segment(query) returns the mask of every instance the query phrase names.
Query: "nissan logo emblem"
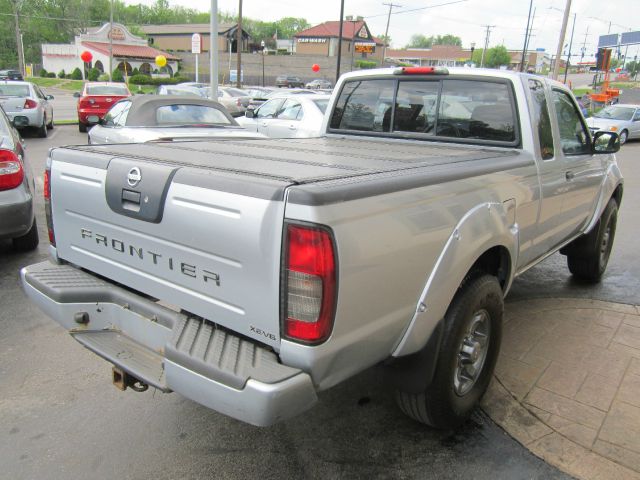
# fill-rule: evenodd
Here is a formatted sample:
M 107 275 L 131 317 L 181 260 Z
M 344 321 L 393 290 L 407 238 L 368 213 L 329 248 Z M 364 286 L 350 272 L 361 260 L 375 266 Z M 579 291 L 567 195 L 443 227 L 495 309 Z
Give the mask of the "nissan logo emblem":
M 127 175 L 127 181 L 130 186 L 133 187 L 137 186 L 140 182 L 142 178 L 140 169 L 137 167 L 135 167 L 130 170 L 129 171 Z

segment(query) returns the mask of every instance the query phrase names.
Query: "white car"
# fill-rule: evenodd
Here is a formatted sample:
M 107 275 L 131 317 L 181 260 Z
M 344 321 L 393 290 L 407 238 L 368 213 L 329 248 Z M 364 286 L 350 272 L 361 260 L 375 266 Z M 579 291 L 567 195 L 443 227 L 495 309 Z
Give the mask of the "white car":
M 15 81 L 5 81 L 0 82 L 0 104 L 9 118 L 16 128 L 20 129 L 28 127 L 36 127 L 38 136 L 43 138 L 47 137 L 47 130 L 54 128 L 53 117 L 53 108 L 50 102 L 54 97 L 51 95 L 45 95 L 38 86 L 29 82 Z
M 640 105 L 630 104 L 616 104 L 604 108 L 587 119 L 588 126 L 592 134 L 601 131 L 615 132 L 619 135 L 620 143 L 624 144 L 627 140 L 640 138 Z
M 304 138 L 320 136 L 323 117 L 331 95 L 308 94 L 306 95 L 284 96 L 271 99 L 255 110 L 247 110 L 244 117 L 237 118 L 238 123 L 250 131 L 261 133 L 271 138 Z

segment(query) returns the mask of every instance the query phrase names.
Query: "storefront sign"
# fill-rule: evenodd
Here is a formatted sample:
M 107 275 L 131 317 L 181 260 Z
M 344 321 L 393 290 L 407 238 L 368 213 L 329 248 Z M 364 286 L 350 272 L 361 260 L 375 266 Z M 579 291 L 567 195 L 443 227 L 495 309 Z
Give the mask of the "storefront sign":
M 108 38 L 110 38 L 113 40 L 120 41 L 125 40 L 125 34 L 123 30 L 121 28 L 117 27 L 113 27 L 110 32 Z
M 363 26 L 358 33 L 357 36 L 361 38 L 369 38 L 369 36 L 366 27 Z
M 299 38 L 297 39 L 298 43 L 326 43 L 327 39 L 325 38 L 310 38 L 302 37 L 304 38 Z
M 355 52 L 358 53 L 364 53 L 371 54 L 375 52 L 375 44 L 373 43 L 357 42 L 355 44 Z

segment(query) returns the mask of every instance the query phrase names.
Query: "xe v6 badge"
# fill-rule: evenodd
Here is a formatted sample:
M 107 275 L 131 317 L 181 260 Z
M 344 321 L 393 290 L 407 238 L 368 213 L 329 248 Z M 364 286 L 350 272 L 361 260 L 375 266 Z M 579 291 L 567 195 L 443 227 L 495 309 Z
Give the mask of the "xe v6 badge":
M 129 186 L 133 187 L 137 186 L 140 182 L 142 177 L 141 176 L 141 172 L 139 168 L 138 167 L 134 167 L 128 172 L 127 177 L 127 181 L 129 185 Z

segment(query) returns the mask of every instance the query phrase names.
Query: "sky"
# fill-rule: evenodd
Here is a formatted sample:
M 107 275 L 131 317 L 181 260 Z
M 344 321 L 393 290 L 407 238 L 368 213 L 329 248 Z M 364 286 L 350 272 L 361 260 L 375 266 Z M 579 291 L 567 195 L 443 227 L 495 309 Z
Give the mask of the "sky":
M 373 35 L 382 35 L 385 31 L 389 7 L 382 2 L 402 5 L 394 8 L 390 20 L 389 32 L 393 48 L 403 48 L 414 34 L 431 35 L 455 34 L 462 39 L 463 47 L 468 48 L 473 41 L 478 49 L 484 45 L 487 30 L 486 26 L 491 24 L 489 46 L 503 45 L 510 49 L 522 49 L 529 7 L 529 0 L 378 0 L 345 0 L 345 15 L 364 16 Z M 598 36 L 606 34 L 640 30 L 640 0 L 572 0 L 565 44 L 570 44 L 573 18 L 576 13 L 572 53 L 579 55 L 584 44 L 585 50 L 585 60 L 592 58 L 597 48 Z M 271 21 L 287 16 L 306 18 L 313 26 L 328 20 L 339 20 L 340 0 L 243 0 L 243 15 L 250 18 Z M 543 48 L 551 55 L 556 53 L 566 0 L 534 0 L 535 16 L 533 23 L 530 49 Z M 203 11 L 210 9 L 210 0 L 169 0 L 170 5 L 179 5 Z M 237 13 L 239 0 L 218 0 L 218 9 L 222 12 Z M 640 45 L 629 46 L 627 57 L 640 56 Z M 127 4 L 153 4 L 155 0 L 125 0 Z

